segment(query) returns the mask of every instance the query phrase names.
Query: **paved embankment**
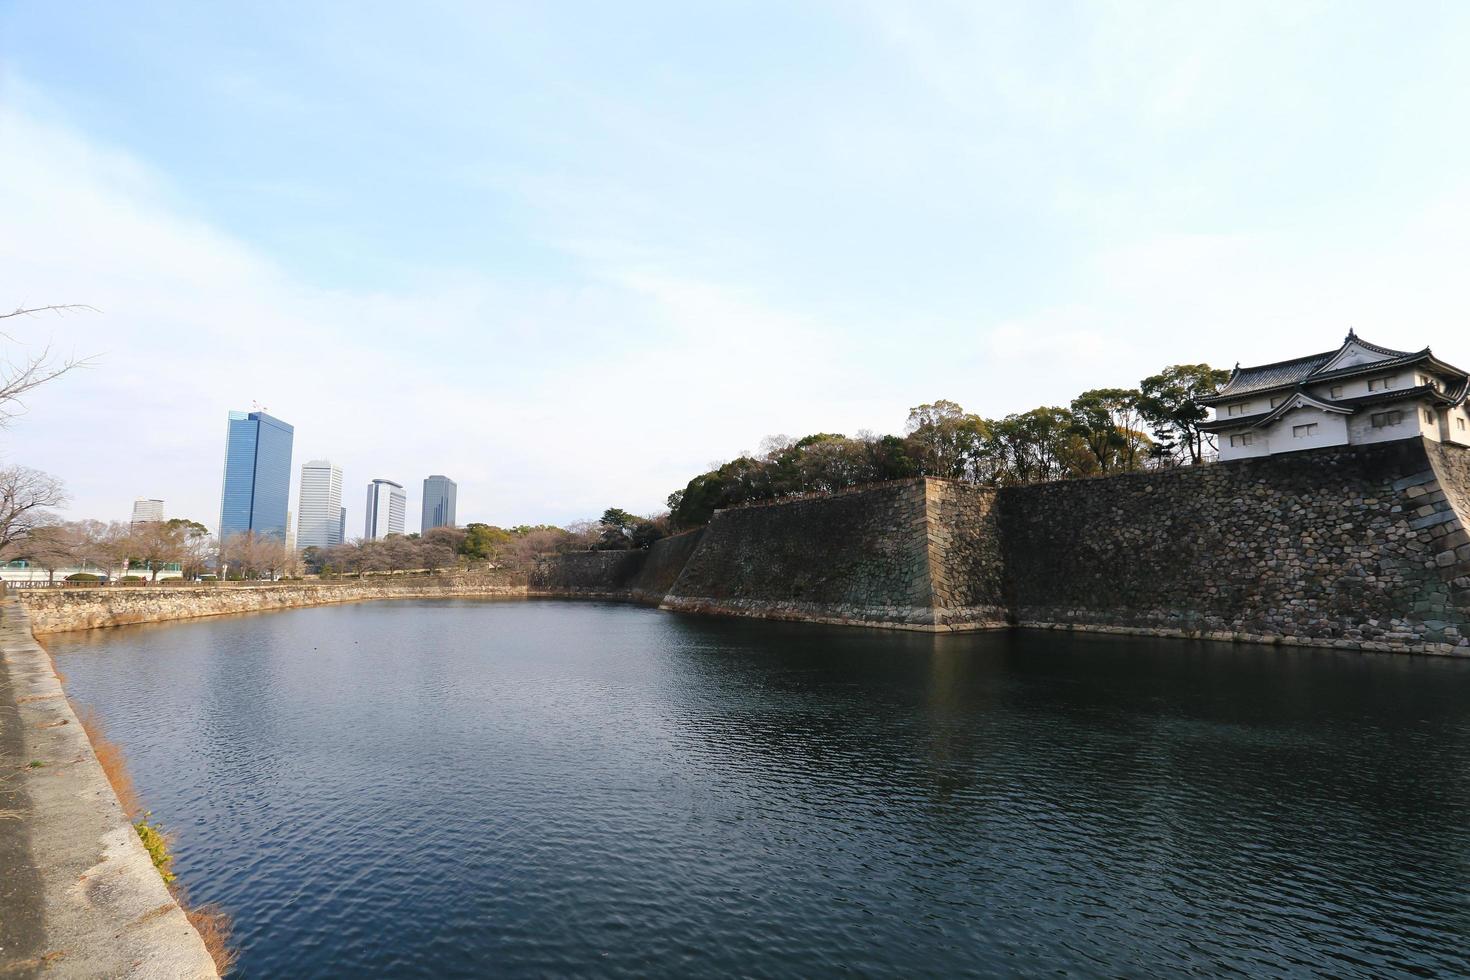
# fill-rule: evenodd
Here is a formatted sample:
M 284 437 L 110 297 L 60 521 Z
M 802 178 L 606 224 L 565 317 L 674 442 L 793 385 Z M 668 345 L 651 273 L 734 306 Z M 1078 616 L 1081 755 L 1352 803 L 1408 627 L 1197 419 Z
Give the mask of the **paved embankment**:
M 0 814 L 0 976 L 179 978 L 218 976 L 204 943 L 168 890 L 119 803 L 61 687 L 48 654 L 35 642 L 22 604 L 12 597 L 0 603 Z

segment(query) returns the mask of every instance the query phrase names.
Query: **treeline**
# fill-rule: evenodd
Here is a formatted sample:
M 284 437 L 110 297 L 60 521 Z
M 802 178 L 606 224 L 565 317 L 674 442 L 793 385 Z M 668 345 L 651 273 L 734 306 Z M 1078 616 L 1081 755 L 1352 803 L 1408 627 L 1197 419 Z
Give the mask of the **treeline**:
M 173 519 L 166 522 L 132 525 L 128 523 L 85 520 L 39 524 L 30 528 L 7 549 L 7 558 L 21 558 L 48 573 L 48 579 L 52 581 L 59 570 L 73 568 L 94 569 L 97 576 L 110 578 L 125 577 L 156 580 L 159 572 L 171 565 L 178 565 L 186 577 L 196 577 L 214 562 L 214 538 L 203 524 L 185 519 Z
M 1137 388 L 1096 389 L 1081 393 L 1067 407 L 1049 406 L 990 420 L 968 412 L 947 399 L 911 408 L 903 435 L 817 433 L 796 440 L 785 436 L 767 437 L 758 454 L 747 454 L 699 476 L 668 497 L 672 527 L 679 529 L 706 524 L 715 509 L 747 502 L 815 492 L 830 492 L 871 482 L 919 476 L 934 476 L 999 486 L 1084 477 L 1143 468 L 1196 464 L 1209 458 L 1215 449 L 1210 436 L 1199 428 L 1210 416 L 1200 399 L 1214 393 L 1229 377 L 1229 372 L 1199 364 L 1173 366 L 1142 380 Z

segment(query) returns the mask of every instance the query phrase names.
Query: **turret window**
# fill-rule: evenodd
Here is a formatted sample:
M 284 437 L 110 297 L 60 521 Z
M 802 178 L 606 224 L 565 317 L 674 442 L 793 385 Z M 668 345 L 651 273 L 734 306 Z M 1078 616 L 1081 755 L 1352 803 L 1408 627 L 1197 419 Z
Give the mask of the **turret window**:
M 1368 388 L 1370 392 L 1386 390 L 1391 389 L 1394 385 L 1395 377 L 1393 376 L 1371 379 L 1368 382 Z
M 1246 434 L 1230 435 L 1230 445 L 1232 448 L 1237 447 L 1248 446 L 1254 443 L 1254 437 L 1252 433 L 1244 433 Z
M 1381 428 L 1399 425 L 1402 421 L 1402 411 L 1395 410 L 1381 413 L 1375 413 L 1371 415 L 1371 423 L 1373 428 Z
M 1307 423 L 1293 426 L 1292 433 L 1294 438 L 1308 438 L 1314 435 L 1318 428 L 1318 423 Z
M 1330 397 L 1334 399 L 1340 399 L 1343 395 L 1343 386 L 1339 385 L 1335 385 L 1330 388 Z
M 1435 421 L 1434 413 L 1428 409 L 1424 409 L 1424 416 L 1426 423 L 1433 424 Z

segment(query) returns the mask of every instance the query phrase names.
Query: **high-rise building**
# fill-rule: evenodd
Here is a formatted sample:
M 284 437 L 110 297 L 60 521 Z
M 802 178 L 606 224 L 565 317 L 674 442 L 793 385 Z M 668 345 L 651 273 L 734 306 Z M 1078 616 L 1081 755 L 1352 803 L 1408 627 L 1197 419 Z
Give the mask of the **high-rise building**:
M 163 500 L 157 499 L 137 498 L 134 503 L 132 513 L 131 522 L 133 526 L 149 523 L 161 523 L 163 519 Z
M 421 523 L 421 532 L 426 532 L 437 527 L 456 526 L 456 501 L 457 485 L 454 481 L 443 475 L 431 475 L 423 481 L 423 489 Z
M 299 488 L 296 545 L 302 549 L 313 547 L 322 549 L 342 543 L 342 470 L 328 460 L 312 460 L 302 465 Z
M 406 495 L 402 486 L 395 482 L 383 479 L 374 479 L 368 486 L 364 537 L 368 539 L 380 539 L 392 534 L 403 534 L 405 530 Z
M 347 512 L 345 506 L 340 509 L 338 537 L 340 541 L 346 542 Z
M 292 426 L 263 412 L 232 412 L 229 416 L 219 532 L 222 540 L 247 531 L 286 539 L 292 446 L 294 431 Z

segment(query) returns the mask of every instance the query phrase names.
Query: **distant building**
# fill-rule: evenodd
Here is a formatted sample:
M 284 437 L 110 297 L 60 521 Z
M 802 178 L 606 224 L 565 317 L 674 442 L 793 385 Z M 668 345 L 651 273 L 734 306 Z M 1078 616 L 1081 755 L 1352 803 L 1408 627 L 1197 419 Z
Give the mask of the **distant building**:
M 456 501 L 457 485 L 454 481 L 443 475 L 431 475 L 423 481 L 423 489 L 421 523 L 421 532 L 426 532 L 437 527 L 456 526 Z
M 164 520 L 163 511 L 164 500 L 157 499 L 137 498 L 133 505 L 131 522 L 133 526 L 149 523 L 160 523 Z
M 346 538 L 347 515 L 346 508 L 342 507 L 340 511 L 338 535 L 339 540 L 345 542 Z
M 328 460 L 312 460 L 301 466 L 298 502 L 296 544 L 301 549 L 312 547 L 324 549 L 343 542 L 342 469 Z
M 369 539 L 380 539 L 392 534 L 403 534 L 405 530 L 406 495 L 402 486 L 395 482 L 383 479 L 375 479 L 368 485 L 364 538 Z
M 287 527 L 293 427 L 262 412 L 233 412 L 229 414 L 219 533 L 222 540 L 248 531 L 285 540 Z
M 1340 348 L 1310 356 L 1248 368 L 1236 367 L 1219 393 L 1201 401 L 1214 409 L 1215 417 L 1201 428 L 1218 435 L 1221 460 L 1264 456 L 1328 446 L 1371 444 L 1419 437 L 1470 446 L 1470 414 L 1465 403 L 1470 374 L 1435 358 L 1428 347 L 1416 352 L 1399 351 L 1367 343 L 1350 331 Z

